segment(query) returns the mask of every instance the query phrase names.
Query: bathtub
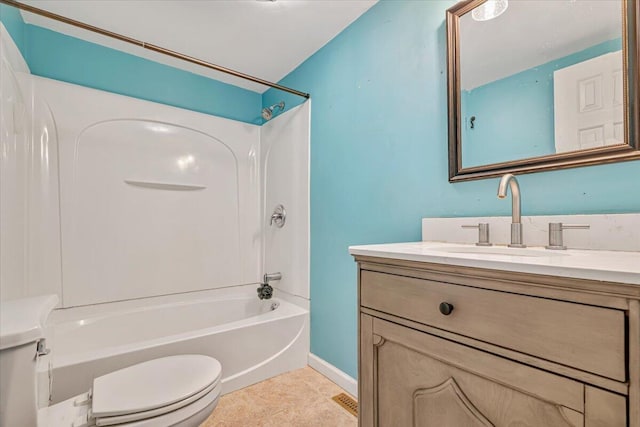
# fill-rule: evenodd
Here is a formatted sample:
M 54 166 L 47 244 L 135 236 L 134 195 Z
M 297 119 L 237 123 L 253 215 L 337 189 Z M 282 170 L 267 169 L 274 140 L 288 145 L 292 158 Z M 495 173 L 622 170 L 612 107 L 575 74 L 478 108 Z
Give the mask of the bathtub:
M 39 360 L 40 406 L 59 402 L 90 389 L 95 377 L 150 359 L 177 354 L 204 354 L 216 358 L 222 365 L 222 393 L 227 393 L 274 376 L 306 365 L 308 353 L 308 311 L 293 304 L 277 298 L 261 301 L 255 295 L 255 287 L 251 286 L 251 296 L 213 297 L 193 296 L 185 300 L 158 302 L 128 306 L 67 309 L 54 312 L 48 324 L 47 341 L 52 353 Z

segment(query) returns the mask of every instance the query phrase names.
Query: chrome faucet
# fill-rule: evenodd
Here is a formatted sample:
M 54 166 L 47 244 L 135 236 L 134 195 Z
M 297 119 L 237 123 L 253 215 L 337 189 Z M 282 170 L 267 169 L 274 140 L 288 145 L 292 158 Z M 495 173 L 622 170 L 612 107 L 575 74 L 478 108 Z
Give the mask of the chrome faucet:
M 511 174 L 504 174 L 500 181 L 497 194 L 498 198 L 503 199 L 507 197 L 507 184 L 511 190 L 512 200 L 512 212 L 511 235 L 511 243 L 507 246 L 522 248 L 527 246 L 523 244 L 523 235 L 521 219 L 521 202 L 519 185 L 515 176 Z

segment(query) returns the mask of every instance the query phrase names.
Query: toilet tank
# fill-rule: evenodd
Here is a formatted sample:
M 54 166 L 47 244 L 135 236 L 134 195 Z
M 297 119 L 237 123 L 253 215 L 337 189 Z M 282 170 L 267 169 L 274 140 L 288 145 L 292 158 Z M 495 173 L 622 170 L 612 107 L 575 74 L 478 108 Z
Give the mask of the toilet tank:
M 0 302 L 0 426 L 14 426 L 35 427 L 37 423 L 37 386 L 36 367 L 38 342 L 44 339 L 45 324 L 48 316 L 58 302 L 57 296 L 51 295 L 4 301 Z

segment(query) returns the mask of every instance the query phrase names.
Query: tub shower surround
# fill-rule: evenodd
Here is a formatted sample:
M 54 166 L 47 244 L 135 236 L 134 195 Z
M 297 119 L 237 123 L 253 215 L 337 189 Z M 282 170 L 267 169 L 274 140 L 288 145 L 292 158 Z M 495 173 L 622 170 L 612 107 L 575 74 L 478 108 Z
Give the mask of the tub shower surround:
M 56 293 L 61 303 L 50 319 L 52 354 L 39 360 L 40 389 L 45 395 L 53 378 L 52 394 L 39 396 L 40 405 L 61 401 L 90 386 L 94 377 L 149 359 L 187 353 L 211 355 L 222 363 L 223 394 L 290 370 L 306 366 L 309 349 L 308 239 L 295 247 L 291 232 L 308 235 L 308 187 L 299 183 L 308 178 L 309 102 L 274 117 L 263 132 L 262 127 L 31 75 L 10 37 L 2 28 L 2 125 L 3 138 L 2 179 L 2 264 L 1 297 L 6 299 Z M 258 301 L 255 290 L 267 268 L 283 273 L 272 300 Z M 289 224 L 282 229 L 270 230 L 268 220 L 272 207 L 265 204 L 277 199 L 286 205 Z M 11 192 L 5 182 L 17 184 Z
M 47 252 L 48 263 L 26 262 L 36 277 L 50 277 L 49 282 L 31 283 L 26 279 L 10 285 L 3 283 L 12 297 L 45 293 L 58 293 L 64 308 L 260 282 L 263 271 L 263 232 L 268 223 L 264 218 L 263 197 L 269 198 L 270 188 L 261 186 L 260 127 L 24 74 L 16 73 L 25 100 L 32 100 L 25 110 L 41 117 L 33 118 L 36 138 L 46 142 L 36 154 L 49 162 L 40 165 L 35 158 L 22 175 L 39 173 L 41 182 L 26 191 L 30 198 L 49 201 L 37 215 L 59 217 L 61 225 L 60 232 L 40 233 L 37 218 L 30 217 L 25 231 L 34 241 L 55 248 L 57 242 L 61 249 Z M 308 222 L 296 215 L 307 213 L 308 199 L 302 193 L 299 212 L 296 198 L 287 199 L 290 216 L 304 229 Z M 288 112 L 288 120 L 295 122 L 297 113 L 308 124 L 307 105 Z M 295 295 L 308 299 L 307 283 L 296 284 Z M 304 265 L 297 279 L 305 281 Z M 280 253 L 286 255 L 286 248 L 275 247 Z M 281 268 L 276 259 L 269 267 Z M 272 174 L 288 172 L 272 169 Z M 305 264 L 304 254 L 297 261 Z M 26 256 L 43 257 L 41 253 Z M 266 242 L 273 247 L 279 242 Z
M 259 282 L 261 240 L 254 237 L 261 234 L 260 187 L 251 184 L 258 179 L 259 127 L 33 76 L 21 75 L 22 86 L 35 95 L 34 99 L 46 103 L 50 112 L 42 127 L 48 136 L 50 151 L 58 151 L 60 169 L 51 173 L 51 180 L 59 178 L 62 278 L 57 290 L 64 308 Z
M 37 157 L 23 174 L 40 174 L 40 183 L 27 191 L 30 198 L 49 201 L 38 215 L 60 218 L 60 232 L 43 233 L 37 228 L 40 217 L 27 224 L 27 234 L 53 249 L 46 254 L 47 264 L 32 260 L 29 269 L 36 271 L 36 276 L 53 278 L 41 283 L 16 283 L 8 290 L 13 296 L 58 293 L 64 307 L 69 307 L 232 286 L 260 282 L 263 272 L 263 248 L 268 247 L 282 257 L 279 261 L 269 256 L 269 268 L 281 271 L 286 279 L 293 266 L 284 265 L 291 253 L 298 253 L 295 280 L 304 281 L 283 286 L 283 290 L 308 300 L 308 245 L 289 249 L 291 241 L 279 240 L 277 231 L 267 230 L 265 200 L 272 200 L 271 192 L 281 192 L 286 181 L 275 175 L 288 176 L 287 163 L 303 170 L 299 177 L 307 177 L 308 150 L 298 150 L 304 155 L 299 162 L 278 162 L 279 168 L 270 168 L 268 180 L 261 164 L 261 127 L 77 86 L 22 73 L 16 77 L 31 103 L 26 109 L 34 114 L 34 136 L 46 142 L 38 156 L 49 161 L 43 165 Z M 305 104 L 282 115 L 296 131 L 291 136 L 283 129 L 267 144 L 276 154 L 264 153 L 264 159 L 293 156 L 287 151 L 304 142 L 300 128 L 308 125 L 309 104 Z M 308 233 L 308 186 L 297 186 L 286 199 L 290 220 L 298 230 Z M 277 190 L 261 182 L 278 182 Z M 43 253 L 32 255 L 42 259 Z

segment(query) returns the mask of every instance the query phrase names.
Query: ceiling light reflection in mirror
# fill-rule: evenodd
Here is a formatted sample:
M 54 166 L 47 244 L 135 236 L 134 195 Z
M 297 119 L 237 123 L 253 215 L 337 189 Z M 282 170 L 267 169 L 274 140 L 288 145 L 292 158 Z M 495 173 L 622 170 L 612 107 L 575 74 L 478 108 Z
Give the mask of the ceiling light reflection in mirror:
M 485 21 L 496 18 L 502 14 L 507 10 L 508 6 L 508 0 L 487 0 L 487 1 L 472 11 L 472 18 L 476 21 Z

